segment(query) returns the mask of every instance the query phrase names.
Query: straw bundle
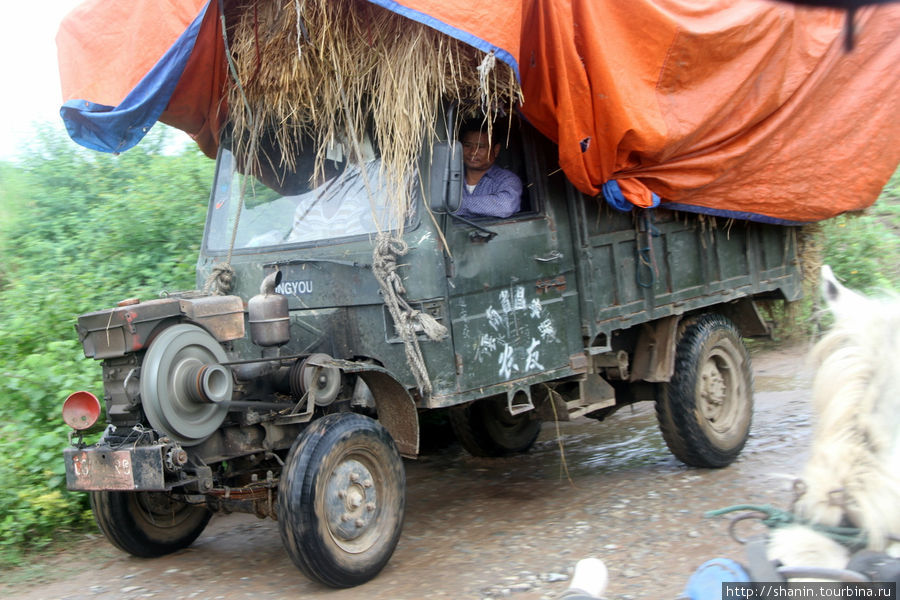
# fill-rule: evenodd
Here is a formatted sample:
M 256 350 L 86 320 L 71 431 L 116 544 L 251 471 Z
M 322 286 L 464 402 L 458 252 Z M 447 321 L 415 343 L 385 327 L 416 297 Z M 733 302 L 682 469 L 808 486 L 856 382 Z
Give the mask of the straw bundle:
M 270 131 L 282 151 L 276 160 L 289 167 L 303 133 L 313 139 L 320 172 L 328 146 L 336 140 L 360 140 L 367 125 L 371 125 L 382 159 L 383 174 L 398 192 L 391 208 L 393 223 L 408 212 L 410 200 L 407 183 L 426 141 L 433 139 L 433 130 L 442 97 L 479 105 L 484 114 L 491 114 L 499 106 L 511 107 L 519 98 L 519 89 L 511 69 L 499 60 L 491 70 L 493 58 L 448 36 L 362 0 L 242 0 L 227 8 L 228 38 L 238 77 L 229 90 L 228 101 L 236 155 L 259 161 L 254 148 L 264 131 Z

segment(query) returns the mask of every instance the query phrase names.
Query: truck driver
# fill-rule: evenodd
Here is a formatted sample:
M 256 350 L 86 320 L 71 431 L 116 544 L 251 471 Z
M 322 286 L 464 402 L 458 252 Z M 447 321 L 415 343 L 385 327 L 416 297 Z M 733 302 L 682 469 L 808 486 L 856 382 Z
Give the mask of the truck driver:
M 461 206 L 457 214 L 462 217 L 491 217 L 506 218 L 519 211 L 521 206 L 522 184 L 518 176 L 512 172 L 494 164 L 500 151 L 500 136 L 495 127 L 492 136 L 482 129 L 480 121 L 463 125 L 460 139 L 463 147 L 463 160 L 465 168 L 465 181 Z

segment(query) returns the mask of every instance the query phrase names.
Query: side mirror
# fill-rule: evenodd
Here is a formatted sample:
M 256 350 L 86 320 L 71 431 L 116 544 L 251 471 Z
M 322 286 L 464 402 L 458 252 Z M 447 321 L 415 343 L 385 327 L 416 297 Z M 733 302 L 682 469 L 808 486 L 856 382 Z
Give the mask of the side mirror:
M 434 212 L 447 213 L 454 213 L 459 210 L 462 199 L 462 182 L 463 174 L 462 147 L 460 142 L 435 142 L 433 149 L 429 184 L 430 198 L 430 207 Z

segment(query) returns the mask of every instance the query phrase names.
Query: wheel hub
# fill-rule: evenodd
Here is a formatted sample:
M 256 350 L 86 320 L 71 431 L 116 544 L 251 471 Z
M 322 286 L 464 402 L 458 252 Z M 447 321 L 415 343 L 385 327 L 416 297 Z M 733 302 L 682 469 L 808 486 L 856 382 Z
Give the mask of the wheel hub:
M 700 407 L 702 414 L 715 429 L 730 427 L 735 414 L 734 405 L 736 401 L 731 397 L 736 393 L 732 366 L 727 356 L 717 353 L 713 353 L 701 368 L 699 393 Z
M 702 385 L 701 392 L 701 396 L 706 404 L 710 407 L 720 408 L 726 399 L 726 386 L 725 381 L 715 364 L 708 363 L 703 370 L 701 377 Z
M 325 499 L 326 521 L 333 536 L 340 541 L 352 541 L 364 535 L 373 527 L 377 513 L 377 495 L 372 474 L 364 464 L 354 459 L 347 459 L 336 467 L 329 478 L 326 489 Z

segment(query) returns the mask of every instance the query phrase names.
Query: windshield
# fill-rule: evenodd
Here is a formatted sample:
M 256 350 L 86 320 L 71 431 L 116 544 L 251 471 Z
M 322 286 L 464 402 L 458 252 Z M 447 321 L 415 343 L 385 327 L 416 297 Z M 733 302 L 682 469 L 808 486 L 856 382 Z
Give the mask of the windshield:
M 215 184 L 208 222 L 207 250 L 227 251 L 231 242 L 235 220 L 240 210 L 234 245 L 234 250 L 304 243 L 315 243 L 361 235 L 369 235 L 397 228 L 390 201 L 398 195 L 390 193 L 392 186 L 382 171 L 380 158 L 376 156 L 370 143 L 363 143 L 362 161 L 351 162 L 343 144 L 337 143 L 329 147 L 324 167 L 317 172 L 314 168 L 315 159 L 312 152 L 296 157 L 294 167 L 273 168 L 274 160 L 262 160 L 257 175 L 246 176 L 238 172 L 235 156 L 225 146 L 220 150 Z

